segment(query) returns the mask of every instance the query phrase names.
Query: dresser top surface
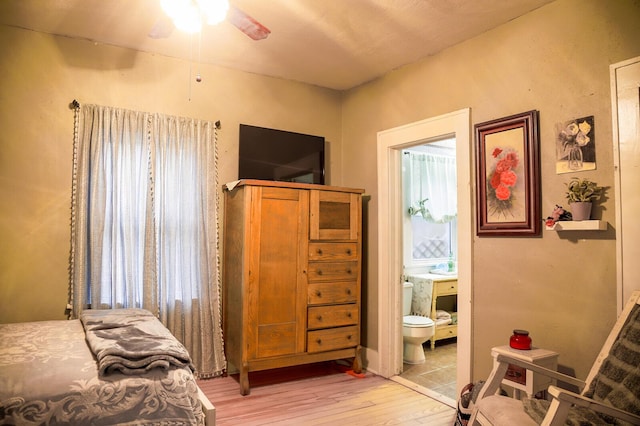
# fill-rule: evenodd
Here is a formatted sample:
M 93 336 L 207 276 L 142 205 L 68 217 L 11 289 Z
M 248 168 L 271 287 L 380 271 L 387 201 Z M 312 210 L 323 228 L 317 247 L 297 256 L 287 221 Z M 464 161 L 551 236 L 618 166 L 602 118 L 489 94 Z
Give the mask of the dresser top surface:
M 244 179 L 227 183 L 223 186 L 225 190 L 231 191 L 235 188 L 245 186 L 251 186 L 274 187 L 287 188 L 330 191 L 341 192 L 357 193 L 361 194 L 365 192 L 364 189 L 343 187 L 325 185 L 289 182 L 263 180 L 249 179 Z

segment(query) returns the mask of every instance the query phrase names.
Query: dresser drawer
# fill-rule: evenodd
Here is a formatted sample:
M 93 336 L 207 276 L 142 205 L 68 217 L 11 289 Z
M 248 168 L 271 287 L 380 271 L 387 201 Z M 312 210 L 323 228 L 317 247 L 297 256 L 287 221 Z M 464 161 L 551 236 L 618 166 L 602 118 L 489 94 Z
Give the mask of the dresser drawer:
M 356 304 L 347 304 L 343 305 L 325 306 L 310 307 L 308 311 L 307 328 L 312 329 L 325 328 L 357 324 L 359 316 L 358 313 L 358 308 Z
M 341 327 L 329 329 L 310 331 L 307 334 L 307 352 L 319 352 L 351 347 L 357 346 L 359 343 L 359 330 L 357 326 L 350 326 L 348 327 Z
M 334 260 L 345 261 L 351 261 L 359 259 L 358 258 L 357 242 L 347 242 L 343 243 L 309 243 L 309 261 L 330 261 Z
M 446 325 L 442 326 L 436 326 L 435 331 L 435 337 L 434 335 L 435 340 L 438 340 L 450 338 L 457 337 L 457 325 Z
M 525 368 L 521 367 L 511 364 L 509 364 L 504 378 L 506 379 L 522 385 L 526 385 L 526 374 L 527 370 Z
M 457 280 L 453 280 L 449 281 L 434 281 L 434 295 L 439 296 L 446 295 L 450 295 L 457 294 L 458 290 L 458 284 Z
M 357 280 L 358 276 L 358 261 L 349 261 L 347 262 L 310 262 L 308 268 L 308 282 L 337 281 Z
M 356 282 L 337 282 L 333 283 L 326 283 L 308 284 L 308 304 L 313 305 L 344 303 L 355 303 L 357 300 L 357 286 Z

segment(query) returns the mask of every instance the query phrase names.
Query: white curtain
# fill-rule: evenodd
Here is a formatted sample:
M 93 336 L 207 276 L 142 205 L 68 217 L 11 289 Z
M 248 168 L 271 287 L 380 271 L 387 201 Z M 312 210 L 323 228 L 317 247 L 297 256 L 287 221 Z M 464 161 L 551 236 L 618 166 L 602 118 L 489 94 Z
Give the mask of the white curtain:
M 457 186 L 456 159 L 453 157 L 429 153 L 415 152 L 407 152 L 408 160 L 406 164 L 409 169 L 407 174 L 410 176 L 408 185 L 410 210 L 414 214 L 421 214 L 426 219 L 436 223 L 445 223 L 455 219 L 457 212 Z
M 76 129 L 74 137 L 74 176 L 72 210 L 72 235 L 70 296 L 72 309 L 71 316 L 76 318 L 83 309 L 138 307 L 151 310 L 189 351 L 200 379 L 221 374 L 226 367 L 222 342 L 218 242 L 218 215 L 216 157 L 216 130 L 213 122 L 92 105 L 84 105 L 76 109 Z

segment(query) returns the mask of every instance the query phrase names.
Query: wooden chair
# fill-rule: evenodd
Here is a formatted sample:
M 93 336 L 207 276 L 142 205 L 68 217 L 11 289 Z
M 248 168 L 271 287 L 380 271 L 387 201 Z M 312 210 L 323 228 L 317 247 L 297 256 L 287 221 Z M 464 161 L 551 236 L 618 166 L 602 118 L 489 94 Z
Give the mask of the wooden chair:
M 563 425 L 568 421 L 576 422 L 571 424 L 606 424 L 640 425 L 640 291 L 635 291 L 614 326 L 585 381 L 580 380 L 528 362 L 501 355 L 497 355 L 497 363 L 479 394 L 470 420 L 468 425 L 515 425 L 519 426 L 532 425 Z M 580 390 L 580 395 L 551 385 L 548 389 L 550 401 L 526 398 L 522 401 L 504 396 L 496 395 L 510 363 L 531 370 L 536 374 L 542 374 L 563 383 L 575 386 Z

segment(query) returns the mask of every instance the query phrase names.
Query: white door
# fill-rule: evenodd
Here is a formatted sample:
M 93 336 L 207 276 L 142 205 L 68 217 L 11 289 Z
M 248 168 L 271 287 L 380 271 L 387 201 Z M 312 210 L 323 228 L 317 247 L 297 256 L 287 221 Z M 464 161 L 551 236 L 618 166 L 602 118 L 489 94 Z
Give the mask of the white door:
M 637 187 L 640 181 L 640 56 L 611 66 L 611 74 L 613 125 L 614 163 L 616 186 L 615 190 L 617 263 L 618 307 L 619 312 L 634 290 L 640 290 L 640 263 L 636 260 L 640 258 L 640 219 L 640 195 Z

